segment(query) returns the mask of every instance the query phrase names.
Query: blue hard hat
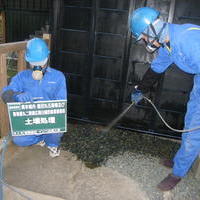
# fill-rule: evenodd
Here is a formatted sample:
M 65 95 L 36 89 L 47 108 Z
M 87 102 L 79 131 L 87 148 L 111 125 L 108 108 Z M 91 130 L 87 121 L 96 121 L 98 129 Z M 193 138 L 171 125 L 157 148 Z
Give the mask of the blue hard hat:
M 30 40 L 29 40 L 26 47 L 25 58 L 26 61 L 30 63 L 43 62 L 41 61 L 47 60 L 48 57 L 50 52 L 46 43 L 43 39 L 39 38 L 34 38 Z
M 130 25 L 131 32 L 133 33 L 134 37 L 138 40 L 140 36 L 150 24 L 154 22 L 159 16 L 160 15 L 159 11 L 155 10 L 155 9 L 148 7 L 141 7 L 143 8 L 139 8 L 134 11 L 133 12 L 131 16 Z

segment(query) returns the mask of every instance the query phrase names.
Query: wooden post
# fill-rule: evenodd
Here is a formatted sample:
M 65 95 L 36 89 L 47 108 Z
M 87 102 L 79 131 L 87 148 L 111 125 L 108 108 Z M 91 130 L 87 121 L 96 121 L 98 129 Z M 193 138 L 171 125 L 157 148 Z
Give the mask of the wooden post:
M 9 122 L 8 117 L 7 106 L 5 105 L 1 99 L 0 100 L 0 129 L 1 137 L 6 136 L 8 134 L 9 130 Z M 7 85 L 7 73 L 6 58 L 6 54 L 0 54 L 0 90 Z
M 24 56 L 25 50 L 21 50 L 17 52 L 18 54 L 18 61 L 17 66 L 18 72 L 26 69 L 26 62 L 24 58 Z
M 51 49 L 51 35 L 50 34 L 44 33 L 43 35 L 43 39 L 46 40 L 46 41 L 48 45 L 49 49 Z
M 0 14 L 0 43 L 5 43 L 6 39 L 5 36 L 6 38 L 5 29 L 5 12 L 1 11 Z
M 47 42 L 49 50 L 51 50 L 51 34 L 45 33 L 43 35 L 43 39 Z M 49 58 L 49 63 L 51 63 L 51 58 Z

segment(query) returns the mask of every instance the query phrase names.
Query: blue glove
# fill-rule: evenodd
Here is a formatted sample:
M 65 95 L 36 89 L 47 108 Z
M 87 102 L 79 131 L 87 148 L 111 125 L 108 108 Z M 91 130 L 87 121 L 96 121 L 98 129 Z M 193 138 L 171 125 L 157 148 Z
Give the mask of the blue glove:
M 136 104 L 143 99 L 143 95 L 141 91 L 137 89 L 136 89 L 132 92 L 131 97 L 131 101 L 135 103 Z
M 33 100 L 33 98 L 31 94 L 27 92 L 19 94 L 14 97 L 17 102 L 32 102 Z

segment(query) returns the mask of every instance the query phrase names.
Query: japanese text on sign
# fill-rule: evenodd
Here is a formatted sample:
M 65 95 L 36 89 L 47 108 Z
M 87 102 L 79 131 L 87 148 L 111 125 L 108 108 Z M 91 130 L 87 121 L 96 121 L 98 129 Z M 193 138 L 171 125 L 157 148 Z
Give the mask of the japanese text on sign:
M 9 121 L 10 119 L 11 131 L 13 136 L 29 135 L 36 134 L 42 134 L 57 133 L 66 132 L 67 128 L 66 126 L 67 116 L 67 101 L 65 100 L 57 100 L 53 101 L 46 101 L 30 103 L 8 103 Z

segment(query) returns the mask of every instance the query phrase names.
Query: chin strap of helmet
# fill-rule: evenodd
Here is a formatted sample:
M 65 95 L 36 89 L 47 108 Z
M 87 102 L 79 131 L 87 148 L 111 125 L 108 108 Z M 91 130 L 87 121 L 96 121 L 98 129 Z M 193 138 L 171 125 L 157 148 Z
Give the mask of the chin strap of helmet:
M 165 22 L 162 27 L 159 32 L 160 33 L 156 33 L 156 31 L 153 24 L 150 24 L 147 30 L 147 33 L 142 33 L 147 36 L 146 49 L 151 53 L 158 49 L 159 47 L 156 46 L 152 43 L 156 42 L 160 44 L 162 47 L 163 45 L 163 43 L 160 43 L 159 40 L 162 33 L 167 24 Z M 155 36 L 151 36 L 150 33 L 150 29 L 151 29 L 154 35 Z

